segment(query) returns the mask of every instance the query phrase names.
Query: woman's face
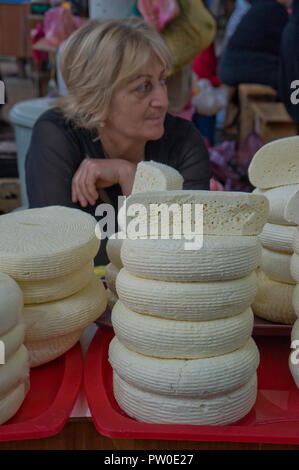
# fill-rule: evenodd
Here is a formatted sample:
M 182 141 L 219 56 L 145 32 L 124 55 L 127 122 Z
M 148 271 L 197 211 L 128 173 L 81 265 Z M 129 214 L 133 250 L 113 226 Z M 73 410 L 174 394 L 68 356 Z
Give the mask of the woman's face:
M 166 83 L 167 71 L 156 57 L 152 57 L 133 79 L 115 91 L 114 95 L 107 114 L 106 123 L 106 129 L 117 132 L 119 137 L 123 136 L 130 139 L 143 140 L 155 140 L 161 138 L 164 132 L 164 121 L 168 106 L 168 100 Z

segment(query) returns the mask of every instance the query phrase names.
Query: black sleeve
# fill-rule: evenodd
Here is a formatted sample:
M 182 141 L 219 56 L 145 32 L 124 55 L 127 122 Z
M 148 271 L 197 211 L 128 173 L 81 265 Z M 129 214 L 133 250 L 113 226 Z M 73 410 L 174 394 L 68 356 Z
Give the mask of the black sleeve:
M 210 185 L 211 171 L 208 150 L 201 135 L 192 123 L 189 130 L 189 131 L 179 152 L 178 151 L 179 158 L 177 166 L 177 170 L 180 172 L 184 179 L 183 189 L 204 190 L 210 190 Z
M 81 208 L 78 204 L 73 203 L 71 197 L 71 184 L 73 175 L 84 157 L 81 155 L 80 148 L 76 146 L 61 128 L 51 121 L 41 120 L 36 123 L 33 130 L 30 146 L 26 158 L 25 168 L 26 170 L 26 181 L 29 204 L 30 208 L 41 207 L 52 205 L 62 205 L 70 207 Z

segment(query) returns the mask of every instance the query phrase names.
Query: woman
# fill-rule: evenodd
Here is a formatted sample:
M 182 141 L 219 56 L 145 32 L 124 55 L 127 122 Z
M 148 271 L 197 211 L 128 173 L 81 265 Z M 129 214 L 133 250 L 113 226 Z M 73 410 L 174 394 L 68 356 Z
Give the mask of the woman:
M 96 206 L 102 202 L 103 189 L 107 199 L 117 208 L 117 196 L 130 194 L 138 161 L 153 160 L 167 164 L 177 169 L 184 178 L 184 189 L 209 189 L 210 170 L 208 153 L 201 136 L 191 122 L 167 115 L 168 101 L 166 83 L 168 69 L 171 63 L 171 55 L 161 36 L 147 23 L 139 19 L 131 19 L 102 22 L 95 20 L 89 22 L 70 36 L 62 55 L 61 69 L 69 93 L 59 100 L 56 107 L 43 114 L 35 124 L 26 161 L 26 181 L 30 207 L 39 207 L 56 204 L 80 208 L 94 215 Z M 95 261 L 106 262 L 105 255 Z

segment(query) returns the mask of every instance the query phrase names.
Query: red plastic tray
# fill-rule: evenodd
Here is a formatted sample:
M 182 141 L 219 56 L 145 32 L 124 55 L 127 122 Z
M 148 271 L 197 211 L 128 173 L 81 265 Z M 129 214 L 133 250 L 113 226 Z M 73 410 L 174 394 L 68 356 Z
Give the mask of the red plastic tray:
M 271 322 L 255 316 L 254 321 L 253 336 L 286 336 L 290 337 L 292 328 L 292 325 L 288 325 L 284 324 Z
M 75 346 L 62 356 L 53 361 L 38 367 L 31 369 L 30 378 L 31 388 L 18 412 L 6 423 L 0 427 L 0 441 L 10 441 L 30 439 L 38 439 L 52 436 L 60 432 L 65 424 L 73 408 L 79 393 L 83 377 L 83 357 L 79 341 Z
M 94 337 L 87 353 L 84 372 L 84 383 L 87 399 L 96 429 L 103 435 L 114 438 L 183 440 L 202 441 L 245 442 L 284 444 L 299 444 L 299 391 L 296 387 L 288 368 L 289 344 L 289 338 L 268 336 L 255 338 L 260 351 L 261 361 L 258 370 L 258 394 L 256 404 L 249 414 L 237 423 L 227 426 L 204 426 L 182 425 L 151 424 L 139 422 L 127 416 L 119 407 L 114 399 L 112 383 L 112 369 L 107 358 L 109 344 L 113 336 L 113 332 L 99 329 Z

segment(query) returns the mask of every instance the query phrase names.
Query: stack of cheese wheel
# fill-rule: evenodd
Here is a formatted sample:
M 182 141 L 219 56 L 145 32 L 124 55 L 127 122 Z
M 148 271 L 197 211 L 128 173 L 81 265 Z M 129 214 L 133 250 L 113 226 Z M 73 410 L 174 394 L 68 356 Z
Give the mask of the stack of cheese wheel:
M 160 190 L 180 190 L 183 186 L 183 178 L 177 170 L 164 164 L 159 163 L 152 161 L 147 162 L 142 162 L 138 163 L 135 176 L 132 190 L 132 194 L 143 192 L 150 192 Z M 109 239 L 106 246 L 107 253 L 110 263 L 106 266 L 105 277 L 107 285 L 108 306 L 112 309 L 118 299 L 116 289 L 116 278 L 120 270 L 123 266 L 120 256 L 120 252 L 124 235 L 120 232 L 115 234 L 111 237 Z
M 28 352 L 23 343 L 25 336 L 25 326 L 23 318 L 23 295 L 21 290 L 13 279 L 5 274 L 0 273 L 0 425 L 7 421 L 17 412 L 24 400 L 30 388 L 29 375 L 29 359 Z
M 293 253 L 293 240 L 296 230 L 296 224 L 287 220 L 285 212 L 289 200 L 299 187 L 299 172 L 295 170 L 298 160 L 299 138 L 293 137 L 274 141 L 262 147 L 255 155 L 249 167 L 249 179 L 256 188 L 253 193 L 265 195 L 268 199 L 270 204 L 269 219 L 260 236 L 263 248 L 260 269 L 257 270 L 259 290 L 252 307 L 255 314 L 263 319 L 286 324 L 293 324 L 296 317 L 292 301 L 296 281 L 291 272 L 291 261 Z
M 0 216 L 0 271 L 10 275 L 19 285 L 23 292 L 24 300 L 24 318 L 26 326 L 25 344 L 29 352 L 30 366 L 34 367 L 54 359 L 68 350 L 78 341 L 84 328 L 98 318 L 106 308 L 107 300 L 104 286 L 94 273 L 93 266 L 93 259 L 99 248 L 100 242 L 95 235 L 95 219 L 83 211 L 60 206 L 52 206 L 39 209 L 31 209 Z
M 246 415 L 255 403 L 257 391 L 256 371 L 259 361 L 258 350 L 251 336 L 253 325 L 253 314 L 250 306 L 257 292 L 257 281 L 255 271 L 260 259 L 260 243 L 257 237 L 268 217 L 269 206 L 266 197 L 241 193 L 195 191 L 160 191 L 149 194 L 140 192 L 127 198 L 127 212 L 132 204 L 143 204 L 149 214 L 150 204 L 178 204 L 180 208 L 185 204 L 203 204 L 203 247 L 199 249 L 186 249 L 186 239 L 126 239 L 122 244 L 121 257 L 124 266 L 117 278 L 116 285 L 119 299 L 112 312 L 112 322 L 115 334 L 109 349 L 109 359 L 113 369 L 114 395 L 119 405 L 128 415 L 145 422 L 205 425 L 223 425 L 237 421 Z M 177 224 L 171 231 L 178 236 L 179 228 Z M 188 223 L 195 224 L 191 211 Z

